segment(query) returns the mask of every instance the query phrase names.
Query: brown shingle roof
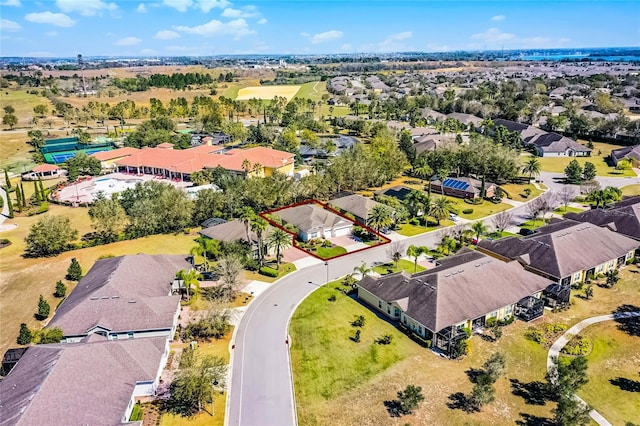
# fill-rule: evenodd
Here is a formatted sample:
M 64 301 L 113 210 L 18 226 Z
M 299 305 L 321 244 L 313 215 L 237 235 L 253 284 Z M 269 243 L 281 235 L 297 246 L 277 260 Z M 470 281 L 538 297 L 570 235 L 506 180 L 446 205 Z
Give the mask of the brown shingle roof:
M 594 267 L 624 255 L 638 247 L 637 241 L 603 228 L 567 219 L 539 228 L 537 232 L 527 237 L 508 237 L 497 241 L 481 240 L 477 246 L 483 251 L 490 252 L 509 259 L 517 259 L 534 269 L 538 270 L 558 279 L 570 276 L 574 273 Z
M 587 222 L 599 226 L 605 226 L 618 233 L 628 236 L 640 241 L 640 196 L 636 196 L 628 199 L 616 204 L 610 208 L 604 209 L 595 209 L 579 213 L 568 213 L 564 218 L 575 220 L 581 222 Z
M 104 340 L 90 343 L 43 345 L 29 347 L 26 352 L 8 376 L 0 382 L 0 425 L 12 426 L 71 425 L 120 425 L 137 382 L 154 381 L 161 367 L 160 363 L 165 350 L 166 337 L 113 341 Z
M 544 289 L 550 284 L 549 280 L 529 272 L 516 262 L 506 263 L 476 251 L 464 249 L 457 254 L 443 259 L 436 268 L 411 275 L 405 272 L 378 277 L 366 276 L 358 285 L 386 302 L 398 301 L 407 306 L 406 315 L 418 321 L 434 333 L 468 319 L 475 319 Z
M 245 242 L 247 238 L 245 225 L 240 219 L 234 219 L 234 220 L 202 229 L 199 233 L 206 237 L 220 241 L 229 242 L 241 240 Z M 249 235 L 253 242 L 258 242 L 257 235 L 253 231 L 249 230 Z

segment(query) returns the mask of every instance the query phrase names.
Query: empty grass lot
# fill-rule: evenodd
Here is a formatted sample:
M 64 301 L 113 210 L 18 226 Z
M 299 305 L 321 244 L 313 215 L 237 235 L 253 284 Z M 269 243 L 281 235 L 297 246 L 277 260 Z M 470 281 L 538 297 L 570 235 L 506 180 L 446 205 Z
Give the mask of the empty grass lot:
M 594 286 L 594 298 L 588 301 L 573 297 L 571 309 L 556 313 L 546 311 L 543 317 L 531 323 L 517 321 L 503 329 L 503 337 L 497 342 L 487 342 L 474 335 L 471 340 L 471 353 L 462 360 L 452 361 L 441 358 L 404 337 L 396 341 L 397 331 L 358 302 L 325 286 L 308 297 L 294 314 L 290 331 L 293 336 L 292 358 L 299 423 L 306 425 L 421 425 L 507 425 L 519 424 L 538 425 L 549 424 L 555 403 L 527 398 L 528 392 L 544 382 L 548 348 L 523 337 L 530 326 L 541 327 L 549 323 L 564 323 L 570 326 L 585 318 L 608 313 L 624 303 L 640 303 L 640 280 L 632 267 L 621 271 L 621 280 L 612 290 Z M 495 351 L 501 351 L 506 357 L 506 374 L 496 382 L 495 400 L 478 413 L 467 414 L 461 410 L 448 408 L 449 396 L 457 392 L 470 393 L 472 386 L 465 372 L 472 368 L 478 368 Z M 383 402 L 395 399 L 397 391 L 409 384 L 421 385 L 425 400 L 413 414 L 399 418 L 389 417 Z M 599 367 L 595 358 L 588 374 L 600 373 L 608 380 L 605 366 L 626 364 L 629 379 L 635 379 L 632 371 L 637 370 L 637 349 L 633 361 L 620 351 L 611 351 L 604 355 Z M 392 329 L 396 347 L 387 348 L 383 358 L 379 349 L 375 357 L 371 356 L 372 337 Z M 349 324 L 358 315 L 366 316 L 360 344 L 347 339 L 356 331 Z M 334 293 L 338 299 L 334 302 L 326 300 Z M 394 362 L 390 356 L 394 354 L 397 358 Z
M 417 270 L 413 261 L 404 259 L 398 260 L 397 267 L 394 262 L 388 263 L 374 267 L 373 270 L 377 273 L 383 275 L 397 272 L 401 271 L 405 271 L 409 273 L 414 273 L 414 269 L 418 272 L 425 270 L 425 268 L 417 264 Z
M 321 100 L 323 94 L 327 94 L 326 85 L 326 81 L 312 81 L 301 85 L 299 91 L 295 94 L 294 98 L 301 98 L 310 99 L 313 101 L 317 102 Z
M 640 392 L 629 389 L 624 390 L 624 384 L 630 381 L 640 387 L 640 367 L 638 363 L 638 347 L 640 347 L 640 336 L 632 336 L 618 329 L 618 324 L 613 321 L 591 325 L 580 334 L 593 340 L 593 351 L 587 355 L 589 383 L 582 388 L 578 393 L 584 400 L 599 412 L 614 425 L 622 425 L 626 422 L 635 422 L 640 416 Z
M 245 87 L 239 90 L 236 97 L 236 100 L 248 100 L 254 98 L 266 100 L 272 100 L 275 96 L 284 97 L 289 101 L 294 97 L 299 90 L 301 86 L 295 85 L 281 85 L 279 86 L 255 86 Z

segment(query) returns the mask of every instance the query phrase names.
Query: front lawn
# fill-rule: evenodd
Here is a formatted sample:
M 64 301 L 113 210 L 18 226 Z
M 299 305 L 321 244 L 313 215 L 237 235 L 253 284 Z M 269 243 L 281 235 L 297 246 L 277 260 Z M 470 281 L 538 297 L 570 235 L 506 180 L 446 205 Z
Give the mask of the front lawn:
M 296 266 L 292 263 L 281 263 L 279 271 L 279 275 L 276 277 L 271 277 L 264 275 L 258 273 L 258 271 L 251 271 L 243 270 L 242 273 L 243 279 L 250 281 L 261 281 L 271 283 L 296 270 Z M 269 263 L 266 265 L 274 269 L 276 269 L 275 261 L 273 264 Z
M 524 228 L 532 230 L 536 229 L 547 224 L 543 219 L 539 218 L 535 220 L 529 220 L 519 225 L 520 228 Z
M 565 208 L 564 206 L 561 206 L 554 210 L 554 213 L 561 214 L 559 215 L 564 215 L 568 213 L 580 213 L 584 211 L 585 210 L 573 207 L 569 207 Z
M 532 184 L 523 185 L 515 184 L 507 184 L 499 186 L 508 193 L 512 200 L 522 202 L 526 202 L 540 195 L 543 191 L 537 188 Z M 528 196 L 526 196 L 525 191 L 527 188 L 530 192 Z
M 453 207 L 457 212 L 459 217 L 470 220 L 475 220 L 507 210 L 514 206 L 504 203 L 495 204 L 486 200 L 481 203 L 483 204 L 473 204 L 465 202 L 463 199 L 447 196 L 448 199 L 453 202 Z M 472 210 L 472 213 L 464 213 L 464 210 Z M 441 195 L 432 194 L 432 197 L 438 197 Z
M 589 337 L 593 340 L 593 351 L 587 356 L 588 362 L 588 373 L 589 381 L 578 393 L 583 399 L 614 425 L 622 425 L 628 422 L 637 422 L 640 415 L 640 367 L 638 363 L 638 348 L 640 344 L 640 337 L 630 335 L 618 329 L 616 321 L 607 322 L 590 326 L 581 333 L 582 336 Z
M 636 196 L 640 195 L 640 184 L 634 184 L 632 185 L 628 185 L 620 189 L 622 189 L 623 196 Z
M 405 271 L 413 275 L 415 266 L 414 262 L 406 259 L 402 259 L 398 261 L 397 268 L 394 262 L 387 263 L 382 265 L 376 266 L 373 268 L 374 272 L 375 272 L 381 275 L 384 275 L 401 271 Z M 417 270 L 414 272 L 419 272 L 425 270 L 425 268 L 417 264 Z
M 319 258 L 327 259 L 335 257 L 342 254 L 347 253 L 347 251 L 344 247 L 338 246 L 333 247 L 318 247 L 315 253 Z
M 517 236 L 517 234 L 515 234 L 505 231 L 495 231 L 487 235 L 487 238 L 494 240 L 505 238 L 511 236 Z
M 409 237 L 421 234 L 426 232 L 430 230 L 428 227 L 406 223 L 407 224 L 400 224 L 398 229 L 395 230 L 398 234 Z

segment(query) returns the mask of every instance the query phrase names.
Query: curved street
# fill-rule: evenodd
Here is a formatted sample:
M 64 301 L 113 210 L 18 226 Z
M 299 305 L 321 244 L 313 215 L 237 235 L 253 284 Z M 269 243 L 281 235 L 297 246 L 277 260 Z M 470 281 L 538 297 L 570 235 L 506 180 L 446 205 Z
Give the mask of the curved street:
M 350 273 L 363 262 L 370 264 L 388 261 L 385 245 L 329 261 L 327 266 L 322 262 L 304 268 L 290 274 L 273 284 L 249 305 L 235 331 L 231 353 L 231 376 L 225 420 L 225 424 L 231 426 L 288 426 L 297 424 L 287 333 L 290 319 L 299 303 L 322 284 Z M 401 240 L 406 247 L 411 244 L 435 247 L 441 237 L 440 231 L 434 231 Z M 640 178 L 602 178 L 601 185 L 624 186 L 640 182 Z M 559 174 L 543 173 L 539 178 L 554 192 L 562 186 L 552 180 Z M 526 220 L 526 203 L 511 210 L 516 224 Z M 491 217 L 481 219 L 489 222 Z

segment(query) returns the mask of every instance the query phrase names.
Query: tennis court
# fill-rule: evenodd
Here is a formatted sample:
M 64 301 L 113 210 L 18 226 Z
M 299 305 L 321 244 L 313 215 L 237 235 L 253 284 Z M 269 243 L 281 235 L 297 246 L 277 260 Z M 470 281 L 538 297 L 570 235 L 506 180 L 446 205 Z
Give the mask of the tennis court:
M 99 152 L 112 150 L 112 147 L 102 147 L 104 148 L 86 149 L 79 149 L 77 150 L 43 154 L 46 162 L 52 164 L 58 164 L 62 163 L 75 156 L 78 152 L 83 152 L 89 155 Z
M 109 140 L 105 138 L 97 143 L 81 143 L 78 138 L 74 137 L 68 138 L 45 140 L 45 145 L 40 148 L 40 151 L 43 155 L 47 163 L 52 164 L 57 164 L 62 163 L 73 157 L 80 152 L 84 152 L 88 155 L 98 152 L 112 150 L 113 148 L 113 143 Z

